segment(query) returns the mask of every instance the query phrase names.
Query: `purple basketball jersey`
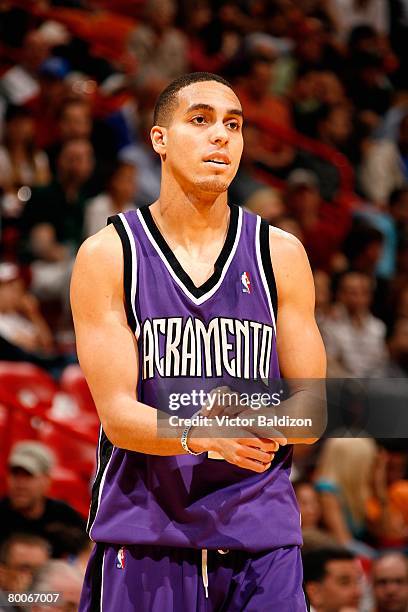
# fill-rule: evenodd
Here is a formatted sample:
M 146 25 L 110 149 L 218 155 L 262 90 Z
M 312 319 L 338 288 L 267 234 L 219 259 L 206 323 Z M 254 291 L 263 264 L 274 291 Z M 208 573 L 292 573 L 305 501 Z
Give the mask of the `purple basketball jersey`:
M 138 399 L 155 408 L 160 408 L 160 389 L 175 380 L 195 381 L 195 387 L 209 390 L 222 384 L 241 389 L 255 379 L 279 378 L 275 328 L 277 305 L 276 287 L 270 258 L 268 225 L 259 218 L 231 205 L 230 222 L 225 244 L 215 264 L 214 274 L 198 289 L 182 268 L 157 228 L 148 207 L 120 214 L 109 219 L 117 230 L 123 244 L 125 295 L 128 324 L 137 337 L 140 362 Z M 153 456 L 114 447 L 101 428 L 98 447 L 98 466 L 93 488 L 88 528 L 91 538 L 96 541 L 124 545 L 135 544 L 216 549 L 222 548 L 258 551 L 302 543 L 299 510 L 289 477 L 292 453 L 292 447 L 282 447 L 276 455 L 269 470 L 260 474 L 200 455 Z

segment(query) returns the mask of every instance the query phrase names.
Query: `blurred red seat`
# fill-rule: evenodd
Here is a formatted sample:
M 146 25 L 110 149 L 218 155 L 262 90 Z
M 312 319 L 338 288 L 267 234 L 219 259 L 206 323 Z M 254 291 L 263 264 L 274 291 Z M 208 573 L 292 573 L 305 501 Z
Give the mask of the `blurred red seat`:
M 44 371 L 37 367 L 28 363 L 0 362 L 0 463 L 4 465 L 11 447 L 18 441 L 24 439 L 37 439 L 41 424 L 41 417 L 51 407 L 58 390 L 58 387 L 54 380 Z
M 51 475 L 51 487 L 48 493 L 49 496 L 64 501 L 70 505 L 83 516 L 87 517 L 89 508 L 90 498 L 90 485 L 89 481 L 79 476 L 73 471 L 57 464 L 53 469 Z
M 64 371 L 60 380 L 60 389 L 74 397 L 81 411 L 96 414 L 95 405 L 87 383 L 82 371 L 78 365 L 69 365 Z
M 95 439 L 94 443 L 84 441 L 75 436 L 74 432 L 68 432 L 61 430 L 50 422 L 44 422 L 39 431 L 39 440 L 51 448 L 57 459 L 58 464 L 69 470 L 74 472 L 85 480 L 89 481 L 95 471 L 96 455 L 97 434 L 95 433 Z
M 36 408 L 43 404 L 51 405 L 54 397 L 58 390 L 57 384 L 45 371 L 34 365 L 28 363 L 0 362 L 0 401 L 2 398 L 2 393 L 13 396 L 26 408 L 30 409 Z

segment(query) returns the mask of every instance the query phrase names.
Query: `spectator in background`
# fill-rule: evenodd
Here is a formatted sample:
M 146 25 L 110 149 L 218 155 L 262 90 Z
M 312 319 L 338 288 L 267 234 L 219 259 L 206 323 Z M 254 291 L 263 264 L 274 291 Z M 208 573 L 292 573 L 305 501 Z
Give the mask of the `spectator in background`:
M 44 34 L 38 29 L 26 32 L 23 38 L 19 55 L 19 62 L 11 66 L 7 63 L 7 69 L 1 77 L 0 82 L 0 88 L 2 93 L 8 102 L 14 105 L 23 105 L 30 101 L 39 93 L 38 72 L 40 67 L 50 54 L 50 46 Z
M 408 317 L 401 317 L 394 320 L 388 339 L 387 343 L 389 355 L 389 359 L 384 368 L 383 375 L 387 377 L 395 377 L 397 378 L 408 377 Z
M 358 612 L 362 594 L 362 570 L 359 563 L 352 553 L 342 548 L 325 548 L 319 550 L 311 551 L 303 555 L 304 581 L 306 592 L 314 612 L 342 612 L 346 610 L 350 612 Z
M 289 130 L 293 128 L 292 118 L 289 106 L 285 100 L 270 93 L 275 56 L 263 55 L 248 56 L 243 76 L 237 86 L 234 88 L 241 102 L 246 122 L 257 127 L 253 138 L 245 138 L 247 153 L 276 175 L 284 176 L 292 164 L 295 156 L 293 147 L 285 142 L 279 135 L 271 135 L 263 128 L 263 124 L 275 124 L 278 129 Z
M 326 319 L 321 329 L 327 352 L 329 373 L 334 368 L 344 376 L 361 377 L 370 377 L 374 371 L 378 371 L 385 364 L 386 358 L 385 338 L 386 334 L 385 324 L 371 314 L 370 310 L 373 294 L 373 286 L 372 281 L 365 273 L 351 271 L 343 274 L 338 283 L 337 300 L 330 317 Z
M 408 565 L 407 558 L 401 553 L 394 552 L 382 554 L 378 559 L 373 560 L 371 577 L 375 604 L 375 612 L 406 612 L 408 609 Z
M 399 241 L 402 242 L 404 238 L 408 239 L 408 180 L 407 182 L 407 186 L 393 191 L 390 195 L 389 200 L 389 211 L 394 220 Z
M 109 179 L 107 188 L 105 192 L 88 201 L 85 212 L 84 227 L 84 237 L 88 237 L 94 234 L 106 226 L 108 217 L 131 209 L 135 207 L 136 192 L 136 167 L 130 163 L 118 162 Z
M 58 120 L 59 110 L 68 93 L 68 84 L 66 78 L 70 71 L 70 67 L 67 61 L 62 58 L 53 57 L 47 59 L 40 67 L 38 76 L 40 88 L 39 93 L 33 99 L 28 101 L 26 105 L 32 113 L 35 120 L 36 130 L 35 129 L 36 145 L 41 149 L 46 149 L 58 140 Z
M 35 535 L 15 533 L 3 542 L 0 547 L 0 591 L 21 592 L 27 592 L 31 584 L 35 572 L 45 565 L 49 559 L 50 555 L 50 546 L 46 540 Z M 0 598 L 0 611 L 2 603 Z
M 294 483 L 294 489 L 301 513 L 302 521 L 302 529 L 314 529 L 318 527 L 322 517 L 322 514 L 319 497 L 313 485 L 308 480 L 302 480 Z
M 367 503 L 367 518 L 370 525 L 371 540 L 378 548 L 402 548 L 406 546 L 408 541 L 408 481 L 406 477 L 407 458 L 406 449 L 406 441 L 401 441 L 397 439 L 387 439 L 378 441 L 380 447 L 372 479 L 375 494 Z M 406 397 L 406 387 L 404 392 L 399 385 L 394 383 L 394 390 L 399 388 L 403 401 Z M 382 410 L 385 402 L 381 400 L 381 387 L 379 394 L 379 405 L 377 409 Z M 386 400 L 390 401 L 390 393 Z
M 315 314 L 317 323 L 320 329 L 328 317 L 330 317 L 331 311 L 331 283 L 330 276 L 324 271 L 317 269 L 313 273 L 315 288 Z
M 27 290 L 25 282 L 20 275 L 18 267 L 14 264 L 3 262 L 0 266 L 0 360 L 15 362 L 27 362 L 32 363 L 49 371 L 51 375 L 57 378 L 68 364 L 76 361 L 76 355 L 60 354 L 56 351 L 51 330 L 41 311 L 37 298 Z
M 303 244 L 303 235 L 302 230 L 298 221 L 290 216 L 285 216 L 276 221 L 276 227 L 293 235 L 300 240 Z
M 371 122 L 373 127 L 377 127 L 381 116 L 384 114 L 390 105 L 393 93 L 393 89 L 391 83 L 388 78 L 383 58 L 378 52 L 361 52 L 353 55 L 349 68 L 349 82 L 348 89 L 349 95 L 357 110 L 366 115 Z
M 281 195 L 278 191 L 268 187 L 257 189 L 246 201 L 244 206 L 250 211 L 258 215 L 272 225 L 275 225 L 276 221 L 282 218 L 286 212 L 284 203 Z
M 23 217 L 23 222 L 31 255 L 34 259 L 32 266 L 32 289 L 40 299 L 59 298 L 66 304 L 68 303 L 68 289 L 72 259 L 83 238 L 84 209 L 87 198 L 86 183 L 92 172 L 94 165 L 93 151 L 90 142 L 84 139 L 77 139 L 65 142 L 58 159 L 57 170 L 57 178 L 47 186 L 33 191 L 31 199 L 27 202 Z
M 302 241 L 307 251 L 312 267 L 331 272 L 333 258 L 343 241 L 350 223 L 350 215 L 348 207 L 336 204 L 323 203 L 320 195 L 318 179 L 314 172 L 301 168 L 292 171 L 288 177 L 286 196 L 286 204 L 289 212 L 298 222 L 301 228 L 303 238 Z
M 23 280 L 16 265 L 9 263 L 0 263 L 0 337 L 12 345 L 30 353 L 47 354 L 52 350 L 53 346 L 52 334 L 44 318 L 41 313 L 37 299 L 26 290 Z M 11 353 L 8 357 L 2 350 L 0 358 L 13 360 Z
M 140 112 L 138 129 L 140 138 L 139 140 L 121 149 L 118 155 L 120 161 L 124 163 L 131 164 L 135 167 L 137 184 L 134 188 L 137 193 L 137 206 L 149 205 L 159 197 L 160 191 L 160 157 L 153 150 L 151 146 L 150 135 L 150 131 L 153 121 L 153 116 L 152 109 L 144 109 Z
M 56 165 L 63 146 L 71 140 L 89 140 L 92 145 L 95 158 L 95 165 L 91 176 L 87 182 L 87 189 L 92 195 L 99 192 L 105 183 L 105 177 L 116 157 L 116 146 L 112 131 L 105 122 L 93 118 L 91 107 L 87 100 L 80 98 L 73 98 L 65 101 L 60 107 L 58 117 L 58 140 L 46 149 L 53 174 L 57 176 L 58 172 Z
M 385 206 L 394 190 L 406 187 L 408 183 L 408 114 L 405 115 L 400 124 L 398 141 L 396 143 L 390 140 L 381 140 L 373 141 L 367 152 L 360 171 L 360 182 L 365 195 L 373 202 L 380 206 Z
M 15 444 L 8 459 L 7 489 L 7 496 L 0 500 L 0 544 L 8 538 L 15 532 L 28 533 L 42 537 L 48 541 L 53 548 L 53 556 L 61 556 L 72 551 L 57 546 L 58 538 L 58 526 L 63 529 L 69 526 L 84 530 L 85 526 L 84 521 L 77 512 L 64 502 L 47 497 L 47 492 L 50 486 L 53 457 L 48 448 L 39 442 L 26 441 Z
M 350 140 L 352 133 L 351 110 L 348 105 L 339 103 L 332 105 L 322 105 L 315 114 L 316 128 L 315 137 L 321 142 L 340 153 L 347 154 L 350 147 Z M 304 150 L 300 150 L 297 157 L 296 165 L 311 170 L 317 175 L 319 182 L 319 187 L 322 198 L 329 201 L 334 199 L 339 190 L 340 184 L 340 180 L 337 168 L 325 159 L 319 157 Z
M 208 0 L 196 0 L 186 5 L 187 15 L 187 19 L 185 29 L 189 36 L 189 50 L 188 54 L 190 69 L 192 71 L 205 71 L 215 73 L 219 73 L 226 69 L 232 57 L 233 57 L 239 46 L 240 38 L 233 28 L 225 28 L 222 23 L 218 15 L 214 15 Z
M 322 516 L 322 511 L 318 494 L 309 480 L 300 480 L 294 483 L 294 489 L 299 506 L 301 516 L 301 520 L 303 543 L 302 552 L 324 547 L 337 547 L 336 539 L 327 531 L 322 529 L 320 525 Z
M 129 50 L 137 60 L 139 68 L 136 79 L 140 82 L 155 83 L 158 91 L 170 81 L 185 72 L 187 68 L 187 40 L 184 34 L 174 26 L 177 8 L 174 0 L 148 0 L 145 5 L 145 13 L 143 21 L 131 36 L 129 42 Z
M 313 138 L 316 136 L 316 123 L 320 113 L 320 109 L 339 105 L 343 105 L 347 103 L 344 86 L 338 76 L 333 71 L 313 70 L 300 74 L 293 87 L 292 96 L 296 126 L 299 131 Z
M 378 32 L 385 35 L 389 30 L 389 13 L 386 0 L 329 0 L 329 4 L 331 12 L 336 21 L 337 29 L 341 40 L 345 41 L 353 28 L 362 25 L 370 26 Z
M 1 186 L 4 190 L 13 192 L 23 185 L 31 187 L 46 184 L 50 179 L 50 175 L 47 156 L 43 151 L 37 149 L 34 142 L 35 132 L 35 125 L 30 112 L 23 107 L 9 106 L 5 114 L 4 139 L 3 144 L 0 148 L 0 176 Z
M 361 553 L 371 556 L 373 552 L 357 540 L 367 537 L 368 529 L 366 517 L 368 500 L 373 496 L 371 484 L 377 453 L 376 443 L 371 438 L 328 438 L 324 442 L 317 464 L 315 486 L 320 495 L 323 523 L 339 544 L 346 547 L 354 552 Z
M 92 131 L 93 122 L 90 105 L 82 99 L 68 99 L 60 106 L 58 114 L 58 140 L 48 147 L 47 152 L 53 172 L 54 174 L 56 170 L 56 162 L 61 151 L 62 146 L 70 140 L 81 139 L 90 139 Z
M 52 560 L 42 567 L 36 575 L 31 587 L 31 591 L 35 593 L 44 592 L 58 593 L 58 600 L 50 608 L 50 604 L 46 604 L 36 603 L 31 606 L 31 612 L 49 612 L 51 608 L 55 612 L 76 612 L 79 606 L 83 577 L 76 568 L 61 560 Z

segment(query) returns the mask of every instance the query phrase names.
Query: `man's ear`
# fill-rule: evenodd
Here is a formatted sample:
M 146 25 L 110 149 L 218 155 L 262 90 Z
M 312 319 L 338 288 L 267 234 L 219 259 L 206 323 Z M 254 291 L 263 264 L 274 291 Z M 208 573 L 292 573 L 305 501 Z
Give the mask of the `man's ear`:
M 321 605 L 322 603 L 321 584 L 316 581 L 309 581 L 305 586 L 305 590 L 312 606 L 317 607 Z
M 150 133 L 153 149 L 161 156 L 165 155 L 166 151 L 167 141 L 167 128 L 160 126 L 155 125 L 152 128 Z

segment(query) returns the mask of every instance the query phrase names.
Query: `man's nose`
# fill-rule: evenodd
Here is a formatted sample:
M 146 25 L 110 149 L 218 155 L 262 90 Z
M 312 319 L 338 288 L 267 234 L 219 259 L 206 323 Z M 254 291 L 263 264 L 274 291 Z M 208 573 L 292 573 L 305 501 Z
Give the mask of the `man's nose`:
M 215 123 L 211 132 L 210 140 L 214 143 L 224 144 L 228 142 L 229 136 L 227 128 L 222 121 Z

